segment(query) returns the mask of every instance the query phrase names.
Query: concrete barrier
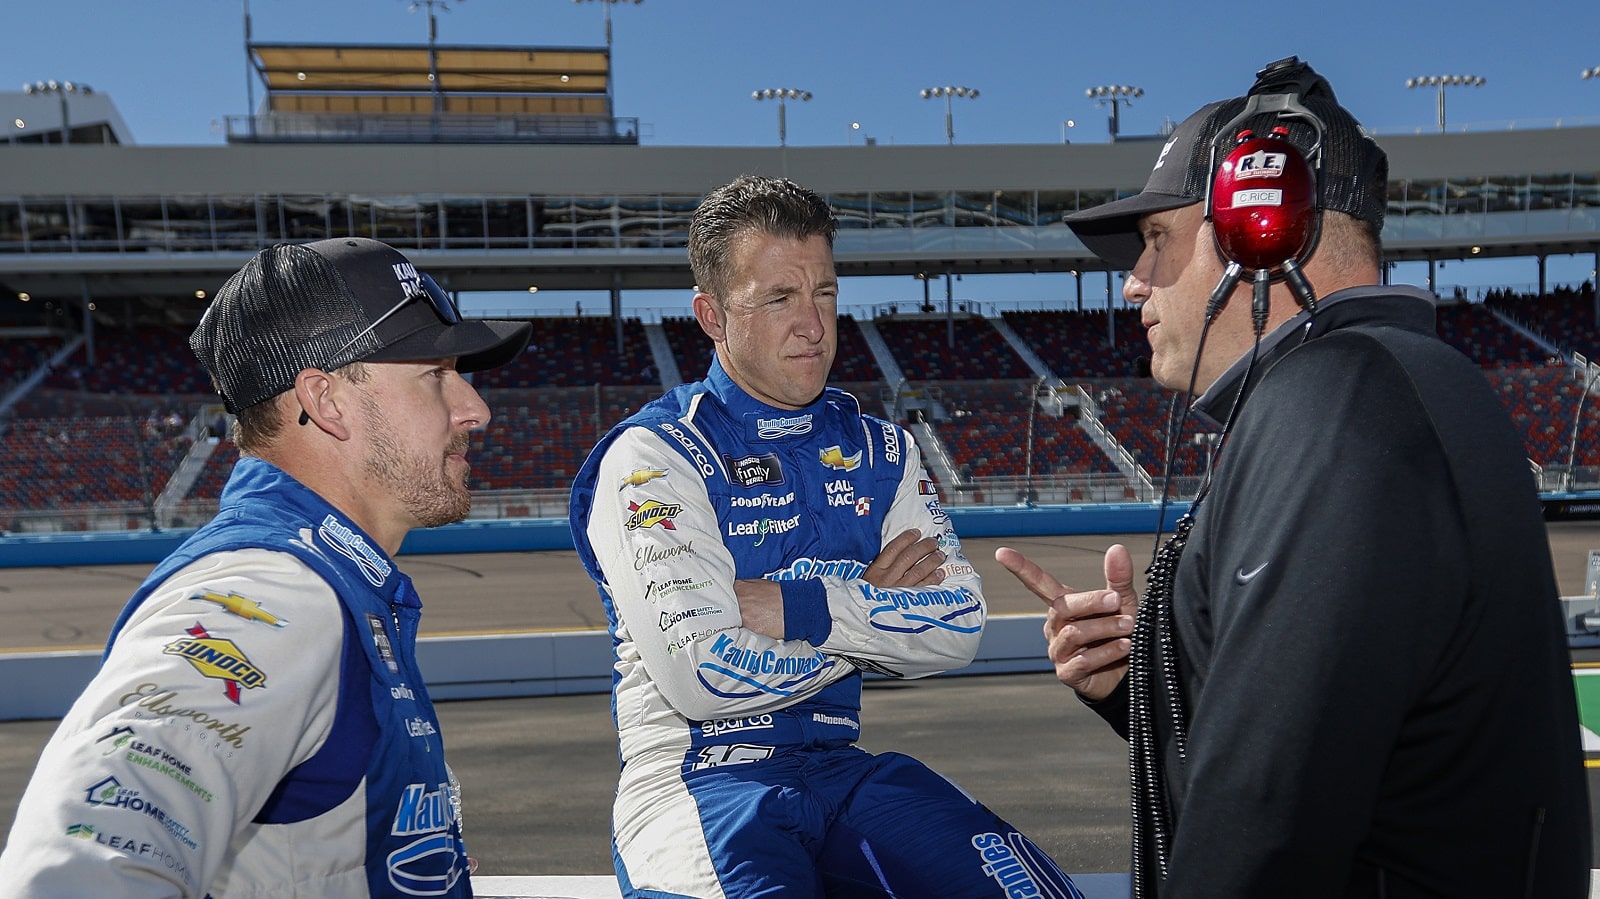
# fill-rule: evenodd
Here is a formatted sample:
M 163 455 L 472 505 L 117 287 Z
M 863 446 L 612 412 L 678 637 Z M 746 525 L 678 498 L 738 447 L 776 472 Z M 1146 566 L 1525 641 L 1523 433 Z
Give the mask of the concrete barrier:
M 431 696 L 436 700 L 461 700 L 610 692 L 612 675 L 611 639 L 605 630 L 427 637 L 418 644 L 418 661 Z M 64 651 L 60 652 L 0 653 L 0 681 L 20 686 L 0 696 L 0 720 L 60 718 L 98 670 L 101 654 L 97 651 Z M 974 664 L 954 674 L 991 674 L 1049 670 L 1044 654 L 1041 614 L 992 616 L 984 632 Z
M 967 507 L 947 509 L 959 534 L 971 537 L 1153 532 L 1159 511 L 1155 503 L 1125 503 L 1010 507 Z M 156 563 L 172 552 L 194 529 L 183 530 L 14 534 L 0 536 L 0 568 Z M 399 554 L 435 554 L 469 552 L 568 550 L 574 548 L 566 519 L 474 520 L 411 532 L 403 543 Z M 1166 529 L 1187 507 L 1187 503 L 1174 503 L 1167 508 Z

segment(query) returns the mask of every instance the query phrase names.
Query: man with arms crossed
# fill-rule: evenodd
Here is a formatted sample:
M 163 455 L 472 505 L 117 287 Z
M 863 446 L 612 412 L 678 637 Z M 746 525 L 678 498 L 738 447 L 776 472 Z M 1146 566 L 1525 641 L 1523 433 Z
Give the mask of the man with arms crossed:
M 789 181 L 744 176 L 706 196 L 690 224 L 689 256 L 700 289 L 693 299 L 695 318 L 716 346 L 707 380 L 679 387 L 620 424 L 596 448 L 574 482 L 571 517 L 575 543 L 607 609 L 615 648 L 614 709 L 623 765 L 612 821 L 617 874 L 628 897 L 1071 897 L 1078 893 L 1054 863 L 1021 834 L 919 762 L 894 752 L 875 756 L 857 748 L 862 671 L 917 678 L 969 664 L 987 614 L 979 577 L 965 558 L 908 431 L 862 413 L 853 396 L 825 387 L 836 348 L 835 221 L 823 199 Z

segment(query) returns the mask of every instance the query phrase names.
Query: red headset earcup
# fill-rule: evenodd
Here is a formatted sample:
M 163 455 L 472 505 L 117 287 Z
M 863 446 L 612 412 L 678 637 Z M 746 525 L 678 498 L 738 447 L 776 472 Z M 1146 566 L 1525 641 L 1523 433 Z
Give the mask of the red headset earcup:
M 1224 257 L 1252 270 L 1274 270 L 1308 252 L 1316 228 L 1316 177 L 1301 151 L 1279 133 L 1264 137 L 1244 136 L 1216 169 L 1211 193 L 1213 226 L 1217 245 Z

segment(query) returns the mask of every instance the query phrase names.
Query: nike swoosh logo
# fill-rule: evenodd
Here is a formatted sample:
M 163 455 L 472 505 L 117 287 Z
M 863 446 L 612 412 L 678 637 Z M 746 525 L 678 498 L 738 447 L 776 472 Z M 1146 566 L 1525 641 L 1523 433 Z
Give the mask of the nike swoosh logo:
M 1247 584 L 1263 571 L 1270 564 L 1265 562 L 1260 565 L 1251 571 L 1245 572 L 1242 566 L 1236 571 L 1236 579 L 1238 583 L 1242 585 Z

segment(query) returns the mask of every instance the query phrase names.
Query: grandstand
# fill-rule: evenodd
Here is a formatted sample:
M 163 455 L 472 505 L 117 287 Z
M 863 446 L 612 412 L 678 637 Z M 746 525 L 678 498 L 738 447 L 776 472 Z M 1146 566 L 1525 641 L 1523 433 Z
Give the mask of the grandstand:
M 1104 313 L 1062 311 L 1001 316 L 841 318 L 835 383 L 855 392 L 867 410 L 912 428 L 949 505 L 1151 500 L 1170 477 L 1174 496 L 1192 495 L 1207 467 L 1216 436 L 1191 418 L 1174 441 L 1168 437 L 1175 396 L 1146 377 L 1104 377 L 1105 367 L 1137 366 L 1133 333 L 1117 338 L 1126 348 L 1109 348 Z M 226 437 L 225 418 L 187 363 L 183 327 L 136 326 L 103 332 L 92 364 L 81 341 L 68 353 L 57 336 L 0 339 L 10 390 L 0 443 L 13 461 L 0 475 L 0 527 L 12 532 L 192 526 L 211 514 L 237 451 Z M 624 320 L 624 353 L 615 353 L 609 317 L 538 318 L 534 347 L 517 363 L 476 378 L 495 416 L 471 451 L 477 517 L 559 516 L 571 477 L 606 429 L 670 386 L 662 372 L 704 370 L 711 345 L 691 319 Z M 1600 408 L 1590 399 L 1600 375 L 1575 348 L 1587 339 L 1583 328 L 1565 329 L 1565 320 L 1587 321 L 1587 290 L 1563 305 L 1556 297 L 1499 297 L 1493 304 L 1442 304 L 1438 318 L 1439 335 L 1473 357 L 1499 392 L 1524 437 L 1530 461 L 1551 491 L 1600 486 Z M 997 324 L 1010 327 L 1015 343 L 999 335 Z M 944 342 L 949 331 L 962 349 L 954 352 Z M 890 384 L 885 371 L 904 372 Z
M 1018 304 L 928 304 L 929 277 L 1015 272 L 1072 272 L 1080 279 L 1110 275 L 1060 221 L 1064 214 L 1139 190 L 1160 144 L 1132 141 L 1101 145 L 801 147 L 643 147 L 607 103 L 608 51 L 578 48 L 564 61 L 525 52 L 474 54 L 474 48 L 365 48 L 252 44 L 252 62 L 273 87 L 263 117 L 229 125 L 230 144 L 214 147 L 11 144 L 0 173 L 0 434 L 14 461 L 0 481 L 0 527 L 9 532 L 190 526 L 207 516 L 237 449 L 185 342 L 209 295 L 260 246 L 346 234 L 377 236 L 400 248 L 451 292 L 518 291 L 537 326 L 529 353 L 476 381 L 497 416 L 472 452 L 478 516 L 560 515 L 568 481 L 601 432 L 665 388 L 703 375 L 713 348 L 692 318 L 624 313 L 623 291 L 692 288 L 684 247 L 689 216 L 705 190 L 742 172 L 788 175 L 822 193 L 842 222 L 834 250 L 840 276 L 922 276 L 922 299 L 842 310 L 833 382 L 912 429 L 949 504 L 1103 502 L 1193 493 L 1217 437 L 1195 421 L 1167 440 L 1171 394 L 1149 382 L 1147 350 L 1137 312 L 1018 298 Z M 1390 214 L 1383 235 L 1389 261 L 1595 253 L 1600 265 L 1600 127 L 1378 138 L 1391 155 Z M 1522 430 L 1530 458 L 1547 490 L 1600 488 L 1600 418 L 1594 408 L 1600 316 L 1591 282 L 1440 304 L 1438 332 L 1487 372 Z M 609 292 L 607 314 L 562 316 L 537 308 L 531 288 Z M 414 76 L 437 64 L 448 97 L 415 76 L 386 100 L 369 88 L 383 50 Z M 512 64 L 519 89 L 475 88 L 472 70 Z M 551 84 L 552 70 L 585 65 L 594 77 Z

